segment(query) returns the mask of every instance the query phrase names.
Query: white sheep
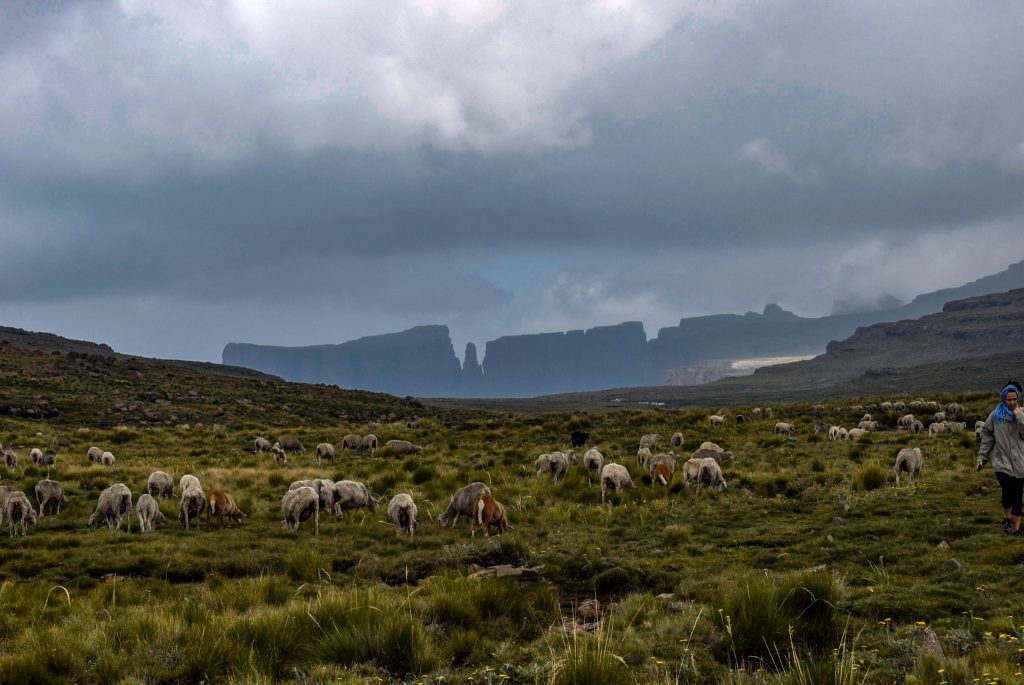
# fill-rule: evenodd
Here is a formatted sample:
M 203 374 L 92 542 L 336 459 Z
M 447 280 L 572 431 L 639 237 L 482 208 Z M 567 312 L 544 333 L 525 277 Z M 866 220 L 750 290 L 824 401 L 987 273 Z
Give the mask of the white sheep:
M 942 434 L 947 432 L 947 424 L 944 420 L 940 422 L 934 422 L 929 425 L 928 430 L 929 435 L 933 435 Z
M 848 439 L 854 441 L 858 440 L 869 432 L 865 430 L 860 428 L 852 428 L 848 430 Z
M 14 450 L 6 446 L 3 450 L 3 459 L 5 466 L 9 469 L 13 469 L 17 468 L 18 462 L 18 455 Z
M 725 417 L 721 415 L 709 415 L 709 422 L 712 427 L 725 425 Z
M 87 458 L 89 462 L 99 462 L 104 450 L 96 446 L 91 446 L 87 453 Z
M 389 503 L 387 512 L 389 520 L 393 523 L 398 534 L 413 538 L 418 525 L 417 516 L 417 508 L 411 496 L 405 493 L 401 493 L 394 496 Z
M 147 493 L 154 497 L 160 497 L 166 500 L 174 496 L 174 484 L 172 476 L 165 472 L 159 470 L 152 472 L 147 481 Z
M 901 472 L 907 473 L 907 478 L 910 483 L 915 484 L 919 482 L 923 458 L 921 448 L 903 448 L 898 452 L 893 469 L 895 474 L 896 484 L 898 487 Z
M 18 535 L 24 536 L 34 528 L 37 522 L 36 512 L 25 494 L 20 491 L 15 490 L 8 493 L 3 502 L 3 515 L 8 518 L 10 538 Z
M 288 529 L 294 531 L 298 529 L 300 523 L 310 518 L 314 519 L 314 535 L 318 537 L 319 529 L 319 497 L 316 491 L 310 487 L 301 487 L 286 492 L 282 499 L 282 508 L 285 517 L 284 522 Z
M 702 446 L 701 448 L 693 452 L 690 458 L 700 459 L 711 458 L 720 463 L 727 461 L 732 461 L 735 457 L 732 451 L 720 449 L 709 449 Z
M 641 437 L 639 445 L 640 448 L 654 449 L 661 438 L 660 434 L 646 434 Z
M 559 477 L 563 476 L 568 472 L 569 464 L 569 459 L 565 453 L 556 451 L 548 454 L 549 469 L 552 476 L 552 482 L 557 484 Z
M 270 452 L 272 450 L 272 446 L 271 442 L 267 439 L 263 437 L 257 437 L 254 442 L 254 454 Z
M 88 520 L 88 526 L 96 528 L 105 522 L 111 530 L 119 530 L 122 520 L 126 521 L 127 532 L 130 532 L 130 515 L 132 508 L 132 495 L 127 486 L 122 483 L 118 483 L 110 486 L 101 492 L 95 511 Z
M 907 414 L 900 417 L 897 422 L 897 425 L 907 430 L 911 430 L 916 419 L 913 414 Z
M 165 517 L 160 510 L 156 500 L 151 494 L 147 493 L 140 496 L 136 503 L 136 511 L 139 521 L 141 532 L 153 531 L 156 525 L 165 521 Z
M 43 457 L 43 451 L 39 448 L 32 448 L 30 451 L 30 460 L 33 464 L 40 465 Z
M 388 440 L 385 444 L 385 449 L 394 454 L 419 454 L 423 452 L 423 447 L 412 443 L 406 440 Z
M 671 436 L 670 441 L 671 446 L 681 448 L 683 445 L 684 438 L 682 432 L 676 432 Z
M 840 431 L 841 427 L 836 425 L 831 425 L 828 430 L 829 440 L 835 440 L 839 439 Z
M 319 443 L 316 448 L 316 456 L 318 465 L 323 458 L 333 463 L 335 460 L 335 450 L 333 445 L 329 443 Z
M 179 480 L 179 491 L 183 491 L 187 487 L 194 487 L 202 489 L 201 483 L 197 477 L 191 474 L 184 474 Z
M 601 483 L 602 503 L 604 503 L 606 490 L 612 490 L 616 491 L 624 489 L 631 489 L 635 487 L 627 469 L 623 465 L 612 463 L 605 464 L 601 472 Z
M 288 490 L 294 490 L 300 487 L 311 487 L 318 493 L 319 501 L 319 511 L 324 513 L 333 512 L 340 517 L 341 511 L 336 506 L 338 497 L 336 489 L 336 483 L 328 479 L 308 479 L 291 482 Z
M 711 488 L 715 488 L 721 491 L 726 489 L 727 485 L 719 465 L 713 458 L 703 458 L 700 463 L 697 478 L 697 485 L 698 489 L 703 486 Z
M 878 422 L 870 420 L 868 421 L 861 421 L 857 427 L 869 432 L 876 432 L 878 429 Z
M 339 518 L 343 517 L 344 511 L 366 508 L 372 511 L 376 511 L 378 502 L 372 495 L 369 489 L 364 483 L 348 480 L 342 480 L 334 483 L 334 508 Z
M 39 509 L 40 518 L 48 513 L 52 515 L 59 514 L 61 506 L 68 504 L 69 501 L 65 494 L 63 486 L 60 482 L 48 479 L 44 479 L 37 482 L 34 488 L 35 495 Z
M 650 448 L 642 447 L 637 451 L 637 463 L 642 469 L 647 470 L 647 466 L 651 459 L 652 455 Z
M 695 481 L 699 474 L 700 467 L 702 460 L 701 458 L 692 458 L 683 463 L 683 471 L 684 485 L 689 486 L 690 482 Z
M 584 454 L 583 463 L 588 471 L 599 471 L 602 469 L 604 462 L 604 458 L 601 452 L 596 448 L 591 448 Z
M 716 443 L 709 441 L 705 441 L 701 443 L 698 449 L 701 450 L 707 450 L 712 451 L 723 452 L 724 449 Z
M 104 451 L 101 456 L 100 461 L 101 465 L 108 467 L 113 467 L 115 463 L 116 459 L 112 453 L 108 451 Z
M 837 439 L 842 440 L 849 440 L 850 436 L 848 430 L 844 427 L 839 427 L 838 436 L 837 434 Z
M 774 431 L 775 435 L 784 435 L 788 436 L 792 434 L 794 428 L 793 424 L 782 422 L 778 422 L 775 424 Z
M 206 510 L 207 502 L 206 495 L 200 486 L 190 483 L 181 488 L 181 497 L 179 503 L 179 524 L 190 530 L 191 523 L 196 522 L 198 531 L 201 514 Z

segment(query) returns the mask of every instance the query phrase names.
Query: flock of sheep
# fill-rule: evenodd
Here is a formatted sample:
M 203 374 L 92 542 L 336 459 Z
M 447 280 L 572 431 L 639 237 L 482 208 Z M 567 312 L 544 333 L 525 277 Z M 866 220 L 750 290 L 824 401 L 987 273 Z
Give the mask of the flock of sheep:
M 344 512 L 363 508 L 376 512 L 378 502 L 365 483 L 349 480 L 332 481 L 323 478 L 294 481 L 280 500 L 285 524 L 291 530 L 297 530 L 302 522 L 312 519 L 315 536 L 319 533 L 319 514 L 326 513 L 342 519 Z M 25 534 L 35 527 L 38 516 L 57 515 L 68 500 L 60 482 L 46 478 L 34 485 L 38 513 L 24 492 L 0 486 L 0 525 L 6 517 L 11 537 Z M 208 530 L 215 518 L 221 528 L 225 517 L 237 525 L 246 517 L 229 493 L 217 488 L 206 494 L 198 478 L 188 473 L 179 479 L 179 523 L 188 530 L 197 525 L 205 512 Z M 479 527 L 487 534 L 503 532 L 509 527 L 505 510 L 485 484 L 476 481 L 455 492 L 446 510 L 436 520 L 443 527 L 452 527 L 461 515 L 470 518 L 472 535 Z M 683 483 L 724 491 L 727 487 L 720 463 L 734 459 L 733 453 L 707 440 L 682 464 Z M 106 523 L 110 529 L 130 528 L 132 492 L 121 482 L 104 489 L 87 524 L 94 528 Z M 678 457 L 675 451 L 657 452 L 660 434 L 647 434 L 640 437 L 636 463 L 653 485 L 668 486 L 674 478 Z M 174 498 L 174 480 L 167 472 L 157 470 L 149 476 L 146 493 L 140 495 L 134 506 L 142 533 L 151 531 L 165 519 L 156 500 Z M 597 447 L 585 450 L 581 461 L 588 474 L 599 474 L 602 502 L 607 492 L 635 488 L 628 469 L 623 464 L 609 463 Z M 574 431 L 571 437 L 572 449 L 541 454 L 533 463 L 536 475 L 549 474 L 554 484 L 577 462 L 576 448 L 584 446 L 590 435 Z M 390 500 L 386 513 L 398 534 L 413 538 L 418 524 L 416 504 L 409 493 L 399 493 Z M 904 473 L 911 484 L 919 481 L 923 458 L 920 447 L 900 449 L 893 467 L 897 485 Z M 965 431 L 964 407 L 953 402 L 938 412 L 928 430 L 929 434 Z M 261 436 L 254 441 L 255 453 L 272 453 L 276 462 L 285 462 L 289 452 L 306 452 L 299 438 L 284 436 L 274 443 Z M 880 428 L 868 412 L 854 428 L 816 424 L 815 431 L 827 432 L 830 440 L 855 439 Z M 377 436 L 348 434 L 342 439 L 342 450 L 377 452 Z M 920 399 L 905 405 L 901 402 L 868 405 L 867 410 L 939 410 L 937 403 Z M 395 454 L 420 454 L 424 448 L 405 440 L 388 440 L 384 448 Z M 49 467 L 56 463 L 56 451 L 33 448 L 29 454 L 34 465 Z M 93 446 L 87 451 L 87 461 L 112 467 L 116 460 L 112 453 Z M 923 423 L 910 414 L 899 417 L 896 429 L 914 433 L 923 433 Z M 317 464 L 335 459 L 335 449 L 331 443 L 320 443 L 315 450 Z M 18 457 L 12 448 L 0 446 L 0 453 L 9 469 L 17 467 Z M 774 426 L 775 435 L 791 436 L 796 431 L 792 423 L 778 422 Z M 682 449 L 684 436 L 679 431 L 670 437 L 670 447 Z M 709 415 L 711 428 L 726 424 L 724 415 Z M 774 417 L 772 408 L 753 408 L 754 416 Z M 825 406 L 816 405 L 811 409 L 816 419 L 824 416 Z M 747 422 L 743 415 L 735 416 L 737 424 Z M 856 405 L 850 409 L 857 412 L 866 408 Z M 975 433 L 984 422 L 977 421 Z

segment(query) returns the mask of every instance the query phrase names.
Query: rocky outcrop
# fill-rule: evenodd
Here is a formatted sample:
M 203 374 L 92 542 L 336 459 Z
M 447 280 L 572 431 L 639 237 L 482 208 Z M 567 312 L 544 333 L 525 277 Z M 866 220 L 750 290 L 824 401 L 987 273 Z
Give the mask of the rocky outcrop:
M 462 394 L 462 369 L 456 357 L 447 326 L 433 325 L 416 327 L 397 333 L 366 337 L 340 344 L 303 347 L 286 347 L 233 343 L 228 343 L 223 352 L 224 363 L 258 369 L 293 381 L 334 384 L 347 388 L 373 390 L 399 395 L 437 396 Z

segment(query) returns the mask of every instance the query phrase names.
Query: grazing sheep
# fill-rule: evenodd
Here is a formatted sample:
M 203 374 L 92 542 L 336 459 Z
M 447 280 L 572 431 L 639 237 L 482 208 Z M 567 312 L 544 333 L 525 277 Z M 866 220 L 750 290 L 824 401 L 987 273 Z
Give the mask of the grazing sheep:
M 974 433 L 980 440 L 982 428 L 984 425 L 984 421 L 979 420 L 975 422 Z
M 147 493 L 140 496 L 136 503 L 136 513 L 139 520 L 141 532 L 153 531 L 155 526 L 167 520 L 160 510 L 156 500 L 151 494 Z
M 831 425 L 828 430 L 829 440 L 835 440 L 839 439 L 840 432 L 841 426 Z
M 363 437 L 363 449 L 367 449 L 371 451 L 371 456 L 373 456 L 378 448 L 378 441 L 377 437 L 373 434 L 368 434 Z
M 37 515 L 26 495 L 22 491 L 10 491 L 4 500 L 3 505 L 3 515 L 8 518 L 10 538 L 18 535 L 24 536 L 34 528 L 37 522 Z
M 385 448 L 393 454 L 417 454 L 422 453 L 423 447 L 404 440 L 390 440 L 385 443 Z
M 604 465 L 601 474 L 602 503 L 604 503 L 606 490 L 612 490 L 616 491 L 624 489 L 630 489 L 635 487 L 632 481 L 628 471 L 623 465 L 612 463 Z
M 270 450 L 272 451 L 275 463 L 287 463 L 287 454 L 284 449 L 281 448 L 279 444 L 275 442 Z
M 401 493 L 394 496 L 389 503 L 387 512 L 388 518 L 395 526 L 398 535 L 404 535 L 413 539 L 418 524 L 417 517 L 417 508 L 411 496 L 405 493 Z
M 892 409 L 895 411 L 904 411 L 906 408 L 905 402 L 900 401 L 892 403 Z
M 688 487 L 691 482 L 696 480 L 699 474 L 702 459 L 698 458 L 691 458 L 684 463 L 683 468 L 684 485 Z
M 564 475 L 568 472 L 569 464 L 569 460 L 566 454 L 557 451 L 548 454 L 549 469 L 552 476 L 552 482 L 557 483 L 559 477 Z
M 69 503 L 62 484 L 57 481 L 48 479 L 44 479 L 37 482 L 34 489 L 35 495 L 39 509 L 39 516 L 42 517 L 48 513 L 52 515 L 59 514 L 61 506 Z
M 286 435 L 279 438 L 278 443 L 283 450 L 287 452 L 305 452 L 305 449 L 300 440 L 296 436 L 290 435 Z
M 852 440 L 858 440 L 869 432 L 865 430 L 860 428 L 852 428 L 848 430 L 847 439 Z
M 550 473 L 551 469 L 550 454 L 544 453 L 537 457 L 534 462 L 534 466 L 536 475 L 541 475 L 545 473 Z
M 11 494 L 14 490 L 12 488 L 4 486 L 0 486 L 0 524 L 2 524 L 4 515 L 4 504 L 6 500 Z
M 668 453 L 660 453 L 652 457 L 648 464 L 648 474 L 653 476 L 653 473 L 656 466 L 661 465 L 666 465 L 674 471 L 677 458 L 676 454 L 673 451 Z
M 891 402 L 887 401 L 883 402 L 878 406 L 884 411 L 891 411 L 893 406 Z
M 732 451 L 719 449 L 715 450 L 702 447 L 691 454 L 691 458 L 696 459 L 713 458 L 716 462 L 721 463 L 724 461 L 732 461 L 735 457 Z
M 41 449 L 37 448 L 32 448 L 30 451 L 30 459 L 33 464 L 39 465 L 43 457 L 43 453 Z
M 317 492 L 320 500 L 319 509 L 322 512 L 333 512 L 340 515 L 340 510 L 336 509 L 337 495 L 335 482 L 328 479 L 308 479 L 295 481 L 290 484 L 289 490 L 293 490 L 301 487 L 311 487 Z
M 39 462 L 39 466 L 45 467 L 54 466 L 56 461 L 56 456 L 55 452 L 51 449 L 47 449 L 42 455 Z
M 966 423 L 964 422 L 950 421 L 952 422 L 947 422 L 946 432 L 951 433 L 960 433 L 966 431 Z
M 907 414 L 900 417 L 897 422 L 897 425 L 907 430 L 911 430 L 912 426 L 916 419 L 913 414 Z
M 218 521 L 218 529 L 223 528 L 223 518 L 226 516 L 237 525 L 240 525 L 242 519 L 247 518 L 247 515 L 238 508 L 232 496 L 224 491 L 219 489 L 215 489 L 208 495 L 207 500 L 208 505 L 207 514 L 207 528 L 210 529 L 212 520 L 215 516 Z
M 474 513 L 471 522 L 471 537 L 475 537 L 475 531 L 477 527 L 483 528 L 486 537 L 490 537 L 492 530 L 497 530 L 498 534 L 503 534 L 508 526 L 504 507 L 488 493 L 482 493 L 473 506 Z
M 116 461 L 114 456 L 110 451 L 106 451 L 102 453 L 100 460 L 101 465 L 108 467 L 113 467 Z
M 179 490 L 183 491 L 187 487 L 195 487 L 201 489 L 201 484 L 198 478 L 191 474 L 184 474 L 179 481 Z
M 725 417 L 721 415 L 709 415 L 709 422 L 712 427 L 725 425 Z
M 925 428 L 923 422 L 919 420 L 915 420 L 912 425 L 910 431 L 916 434 L 924 433 Z
M 654 483 L 658 483 L 667 487 L 671 481 L 673 476 L 673 470 L 666 464 L 657 464 L 654 468 L 652 475 L 652 479 Z
M 840 440 L 849 440 L 850 438 L 848 431 L 845 427 L 839 427 L 837 439 Z
M 648 464 L 652 458 L 652 454 L 650 449 L 646 447 L 643 447 L 638 450 L 637 457 L 637 463 L 642 469 L 646 470 Z
M 701 443 L 698 449 L 701 450 L 707 450 L 711 451 L 724 452 L 723 448 L 716 443 L 709 441 L 705 441 Z
M 254 454 L 270 452 L 272 450 L 272 446 L 271 442 L 267 439 L 263 437 L 257 437 L 254 442 Z
M 89 447 L 87 454 L 87 458 L 89 462 L 99 462 L 104 452 L 105 451 L 100 448 L 96 446 Z
M 285 517 L 284 522 L 288 529 L 294 531 L 298 529 L 300 523 L 310 518 L 314 519 L 314 535 L 318 537 L 319 529 L 319 496 L 313 488 L 307 487 L 301 487 L 286 492 L 282 499 L 282 508 Z
M 4 448 L 3 453 L 3 458 L 5 466 L 9 469 L 13 469 L 17 468 L 18 462 L 18 454 L 12 449 L 8 448 Z
M 762 413 L 762 409 L 759 407 L 755 407 L 757 408 L 753 408 L 751 413 L 755 416 L 760 416 Z
M 871 414 L 864 414 L 862 418 L 861 417 L 860 422 L 871 421 L 873 420 Z
M 861 421 L 857 427 L 869 432 L 876 432 L 878 429 L 878 421 Z
M 813 416 L 821 418 L 825 412 L 825 407 L 820 404 L 816 404 L 812 406 L 812 412 Z
M 600 471 L 603 466 L 604 458 L 601 452 L 595 448 L 591 448 L 584 454 L 583 463 L 588 471 Z
M 910 483 L 915 484 L 919 482 L 923 458 L 921 448 L 902 448 L 897 455 L 893 469 L 895 474 L 896 484 L 898 487 L 901 472 L 907 473 L 907 478 Z
M 476 502 L 482 494 L 491 494 L 490 489 L 483 483 L 478 481 L 469 484 L 457 490 L 453 495 L 447 508 L 437 519 L 438 525 L 442 527 L 454 527 L 459 517 L 465 515 L 472 521 L 474 514 L 474 507 Z
M 376 511 L 378 502 L 372 495 L 369 489 L 364 483 L 348 480 L 342 480 L 334 483 L 334 508 L 337 512 L 339 518 L 343 518 L 343 511 L 354 510 L 361 508 L 367 508 L 371 511 Z
M 660 434 L 646 434 L 641 437 L 639 445 L 640 448 L 654 449 L 661 438 Z
M 774 431 L 775 435 L 784 435 L 788 436 L 792 434 L 794 428 L 793 424 L 782 422 L 778 422 L 775 424 Z
M 714 459 L 708 458 L 703 458 L 700 463 L 697 478 L 697 485 L 698 489 L 702 486 L 713 488 L 723 491 L 727 488 L 720 466 Z
M 740 414 L 736 415 L 735 420 L 736 424 L 742 424 L 746 423 L 746 419 L 744 415 L 738 415 Z
M 934 413 L 934 423 L 941 423 L 945 422 L 947 418 L 946 416 L 946 412 L 942 411 Z
M 589 439 L 589 432 L 576 431 L 572 431 L 570 438 L 571 447 L 574 449 L 582 447 Z
M 773 418 L 774 416 L 774 412 L 772 408 L 771 407 L 767 407 L 763 410 L 765 415 L 769 418 Z
M 160 497 L 164 499 L 168 499 L 174 496 L 174 485 L 173 478 L 165 472 L 157 470 L 153 472 L 149 477 L 147 481 L 147 493 L 154 497 Z
M 963 418 L 966 412 L 964 407 L 958 403 L 954 402 L 949 404 L 946 409 L 945 412 L 947 420 L 953 421 L 957 421 Z
M 181 488 L 181 496 L 179 504 L 179 524 L 189 530 L 192 522 L 197 523 L 197 531 L 201 515 L 206 508 L 207 504 L 206 496 L 203 490 L 198 486 L 191 483 Z
M 944 420 L 940 422 L 935 422 L 930 424 L 928 428 L 929 435 L 941 434 L 947 432 L 947 424 Z
M 95 528 L 106 522 L 110 530 L 119 530 L 122 520 L 126 521 L 127 532 L 130 532 L 130 515 L 132 508 L 132 495 L 127 486 L 122 483 L 118 483 L 110 486 L 101 492 L 95 511 L 88 520 L 88 526 Z
M 362 437 L 354 434 L 347 434 L 343 437 L 342 444 L 342 450 L 351 449 L 359 451 L 363 449 L 362 444 Z
M 316 448 L 316 456 L 318 465 L 324 459 L 329 460 L 332 464 L 335 460 L 335 450 L 333 445 L 329 443 L 319 443 Z

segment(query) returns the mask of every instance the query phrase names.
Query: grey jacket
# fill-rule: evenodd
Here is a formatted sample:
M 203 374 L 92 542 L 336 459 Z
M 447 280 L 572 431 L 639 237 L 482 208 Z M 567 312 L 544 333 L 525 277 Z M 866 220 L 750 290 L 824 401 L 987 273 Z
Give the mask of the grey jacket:
M 1024 478 L 1024 422 L 1019 418 L 1015 421 L 997 421 L 994 410 L 986 420 L 981 430 L 981 442 L 977 456 L 978 464 L 982 465 L 991 460 L 993 471 L 1005 473 L 1016 478 Z

